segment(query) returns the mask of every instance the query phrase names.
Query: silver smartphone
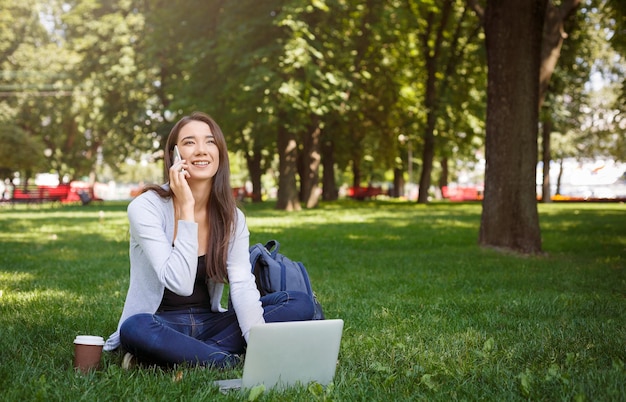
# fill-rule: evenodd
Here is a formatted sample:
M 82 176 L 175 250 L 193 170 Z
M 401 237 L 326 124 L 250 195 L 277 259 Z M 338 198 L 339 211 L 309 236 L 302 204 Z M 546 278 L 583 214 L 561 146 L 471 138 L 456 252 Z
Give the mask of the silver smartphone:
M 182 160 L 177 146 L 174 147 L 173 156 L 173 163 L 175 163 Z M 184 173 L 186 171 L 183 169 L 180 171 Z

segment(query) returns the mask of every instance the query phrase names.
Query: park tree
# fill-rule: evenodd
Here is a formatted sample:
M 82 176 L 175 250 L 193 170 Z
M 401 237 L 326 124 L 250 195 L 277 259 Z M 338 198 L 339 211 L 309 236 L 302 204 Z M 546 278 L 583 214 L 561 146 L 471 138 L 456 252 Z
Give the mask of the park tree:
M 3 67 L 14 90 L 4 103 L 4 117 L 32 138 L 31 143 L 39 143 L 44 153 L 32 168 L 37 171 L 51 171 L 68 180 L 90 176 L 94 181 L 98 163 L 103 162 L 115 167 L 128 156 L 146 146 L 145 137 L 136 135 L 145 110 L 145 87 L 137 87 L 146 83 L 144 69 L 137 67 L 136 47 L 141 41 L 142 17 L 132 3 L 127 1 L 101 3 L 96 1 L 46 1 L 30 0 L 19 5 L 14 4 L 7 10 L 19 12 L 19 16 L 12 25 L 20 35 Z
M 599 88 L 591 88 L 590 97 L 590 102 L 582 112 L 593 118 L 583 122 L 577 136 L 578 145 L 585 156 L 610 156 L 617 160 L 626 160 L 626 65 L 625 61 L 626 55 L 626 3 L 614 0 L 608 0 L 597 3 L 597 12 L 590 14 L 589 19 L 590 26 L 594 27 L 595 62 L 592 68 L 594 73 L 602 78 L 602 82 Z
M 530 99 L 535 99 L 539 107 L 543 102 L 565 38 L 564 23 L 581 2 L 577 0 L 555 3 L 536 1 L 523 6 L 514 2 L 506 4 L 498 1 L 488 1 L 485 16 L 489 75 L 486 154 L 487 168 L 485 175 L 485 195 L 479 240 L 482 245 L 506 248 L 526 253 L 536 253 L 542 250 L 536 204 L 535 173 L 537 146 L 537 136 L 527 133 L 531 126 L 537 127 L 536 115 L 525 109 Z M 534 93 L 534 86 L 525 81 L 535 68 L 534 53 L 539 48 L 538 92 Z M 522 28 L 514 23 L 512 12 L 524 13 L 526 26 Z M 550 154 L 549 145 L 550 124 L 547 120 L 543 130 L 548 137 L 544 141 L 546 156 Z M 517 37 L 518 46 L 504 45 L 510 37 Z M 542 36 L 537 40 L 535 30 L 540 21 Z M 480 14 L 482 10 L 475 1 L 469 1 Z M 524 52 L 525 62 L 517 58 Z M 514 49 L 513 53 L 507 52 L 507 47 Z M 509 17 L 513 20 L 501 23 Z M 519 125 L 512 128 L 512 122 Z
M 368 1 L 364 7 L 353 3 L 349 12 L 350 20 L 346 21 L 345 30 L 348 39 L 347 48 L 351 50 L 351 57 L 343 60 L 346 64 L 344 69 L 350 73 L 350 85 L 346 101 L 348 105 L 344 114 L 346 123 L 343 142 L 349 143 L 348 154 L 351 166 L 354 187 L 360 187 L 364 177 L 371 182 L 375 160 L 384 163 L 388 160 L 385 153 L 396 140 L 392 140 L 392 133 L 389 120 L 399 91 L 398 84 L 394 79 L 393 72 L 399 70 L 392 50 L 396 45 L 397 31 L 389 20 L 397 17 L 398 10 L 394 9 L 391 4 L 384 2 Z
M 582 0 L 569 0 L 561 2 L 558 6 L 551 2 L 548 3 L 544 22 L 541 52 L 541 60 L 539 80 L 539 99 L 538 106 L 541 110 L 544 104 L 547 93 L 550 87 L 550 82 L 555 70 L 557 63 L 561 56 L 561 50 L 564 42 L 568 35 L 565 29 L 565 24 L 568 19 L 575 11 L 579 6 Z M 553 124 L 550 113 L 543 113 L 544 118 L 541 131 L 542 157 L 544 170 L 543 174 L 542 199 L 545 202 L 550 202 L 551 198 L 550 193 L 550 178 L 549 171 L 550 167 L 551 143 L 551 136 Z
M 336 92 L 329 82 L 333 80 L 333 72 L 328 70 L 328 63 L 325 52 L 326 39 L 323 31 L 328 13 L 328 7 L 322 3 L 310 5 L 308 1 L 292 1 L 284 3 L 273 24 L 283 33 L 276 69 L 280 84 L 276 96 L 280 116 L 277 141 L 279 153 L 279 183 L 277 209 L 298 209 L 301 202 L 306 208 L 315 208 L 319 199 L 319 172 L 321 161 L 320 146 L 323 118 L 332 107 Z M 299 189 L 296 191 L 296 175 L 299 179 Z M 287 178 L 282 178 L 283 172 L 287 172 Z
M 409 3 L 409 7 L 415 19 L 418 30 L 419 57 L 415 67 L 424 70 L 423 94 L 421 107 L 424 112 L 424 119 L 419 125 L 422 131 L 422 163 L 419 184 L 418 203 L 428 203 L 428 191 L 431 185 L 433 165 L 437 149 L 436 139 L 445 122 L 445 100 L 450 98 L 448 91 L 455 88 L 451 83 L 457 80 L 471 79 L 475 77 L 469 64 L 472 60 L 468 55 L 473 49 L 474 42 L 479 40 L 480 22 L 464 1 L 447 0 L 439 3 L 418 1 Z
M 315 206 L 318 200 L 319 172 L 320 162 L 324 165 L 323 189 L 325 199 L 336 199 L 335 168 L 351 167 L 354 187 L 360 186 L 363 179 L 372 180 L 376 161 L 379 166 L 391 165 L 396 142 L 391 120 L 399 91 L 399 65 L 398 48 L 402 34 L 398 27 L 399 6 L 392 2 L 375 2 L 338 1 L 318 2 L 312 5 L 305 1 L 292 1 L 283 10 L 279 24 L 289 29 L 280 66 L 285 80 L 280 89 L 285 112 L 296 120 L 289 125 L 296 130 L 297 167 L 300 184 L 300 200 L 309 208 Z
M 19 2 L 3 1 L 0 16 L 0 121 L 2 128 L 3 145 L 0 149 L 0 167 L 4 173 L 4 177 L 12 177 L 14 172 L 21 173 L 20 177 L 24 186 L 28 186 L 28 180 L 36 173 L 55 168 L 46 142 L 55 124 L 54 113 L 61 114 L 65 108 L 68 91 L 64 83 L 66 76 L 64 69 L 65 64 L 71 64 L 71 60 L 66 61 L 67 56 L 59 46 L 50 27 L 45 28 L 41 21 L 52 13 L 38 0 Z M 63 169 L 57 168 L 60 173 Z
M 14 17 L 10 28 L 20 36 L 15 41 L 8 37 L 7 54 L 12 55 L 3 61 L 3 70 L 13 79 L 11 96 L 7 96 L 3 102 L 3 117 L 33 138 L 31 142 L 39 142 L 45 152 L 39 164 L 32 167 L 38 171 L 51 171 L 71 180 L 88 176 L 95 180 L 97 165 L 105 163 L 114 168 L 128 156 L 136 155 L 151 144 L 145 137 L 142 117 L 145 113 L 149 79 L 139 57 L 143 25 L 143 18 L 136 4 L 127 0 L 103 3 L 89 0 L 79 1 L 48 1 L 28 0 L 2 9 Z
M 543 73 L 540 77 L 540 87 L 542 91 L 539 102 L 540 112 L 540 134 L 541 154 L 543 165 L 542 202 L 551 202 L 552 186 L 550 172 L 553 158 L 561 161 L 573 148 L 564 145 L 568 138 L 565 133 L 581 124 L 581 107 L 587 103 L 588 91 L 586 87 L 597 53 L 597 42 L 592 33 L 598 26 L 590 22 L 590 18 L 596 18 L 588 5 L 580 6 L 580 12 L 574 12 L 572 3 L 568 9 L 563 9 L 568 3 L 562 3 L 559 11 L 555 6 L 549 7 L 547 12 L 549 16 L 544 25 L 544 41 L 542 45 L 542 69 Z M 546 59 L 552 59 L 548 62 L 553 70 L 547 77 Z M 557 19 L 558 14 L 566 18 L 561 20 Z M 552 45 L 556 47 L 551 51 L 546 50 Z M 552 22 L 553 28 L 545 27 Z M 554 149 L 553 144 L 558 144 L 559 148 Z M 555 36 L 562 37 L 560 41 L 556 40 Z M 555 59 L 558 53 L 558 64 Z M 554 139 L 557 135 L 562 137 Z
M 624 159 L 624 148 L 623 133 L 626 127 L 620 127 L 620 115 L 619 98 L 614 95 L 620 94 L 619 88 L 624 82 L 624 69 L 621 62 L 623 58 L 616 50 L 615 32 L 619 29 L 619 15 L 612 9 L 610 1 L 596 0 L 580 2 L 562 2 L 558 7 L 549 5 L 544 30 L 544 40 L 542 46 L 542 72 L 540 79 L 541 140 L 543 165 L 542 202 L 549 202 L 551 198 L 550 166 L 553 156 L 561 160 L 565 157 L 587 157 L 612 156 L 617 159 Z M 601 88 L 595 88 L 596 84 L 589 84 L 592 74 L 601 78 Z M 562 149 L 552 149 L 553 135 L 561 135 L 557 142 Z
M 67 48 L 78 58 L 73 76 L 75 88 L 72 98 L 72 126 L 58 134 L 70 141 L 80 141 L 82 146 L 73 148 L 73 154 L 80 154 L 88 165 L 90 180 L 95 181 L 98 163 L 105 163 L 114 168 L 130 156 L 137 156 L 138 151 L 151 148 L 152 142 L 146 134 L 146 126 L 138 123 L 145 120 L 147 100 L 153 80 L 150 69 L 144 64 L 140 48 L 143 44 L 144 17 L 135 2 L 121 0 L 109 2 L 89 1 L 64 2 L 67 11 L 62 16 L 62 29 Z
M 38 155 L 41 161 L 33 165 L 34 173 L 41 172 L 57 173 L 60 178 L 66 178 L 70 180 L 89 171 L 90 165 L 82 152 L 85 148 L 82 136 L 77 134 L 72 110 L 73 106 L 72 96 L 76 88 L 71 83 L 71 76 L 76 59 L 64 48 L 54 43 L 30 49 L 16 58 L 22 66 L 28 66 L 29 70 L 33 72 L 31 79 L 38 82 L 32 89 L 20 95 L 22 102 L 15 116 L 15 123 L 36 142 L 42 145 L 44 152 Z
M 286 2 L 267 2 L 245 1 L 236 3 L 227 2 L 222 9 L 215 42 L 215 54 L 216 75 L 219 79 L 214 92 L 220 100 L 219 109 L 222 113 L 224 124 L 228 131 L 235 134 L 234 149 L 242 151 L 246 159 L 256 200 L 261 200 L 261 177 L 265 169 L 272 163 L 274 155 L 278 155 L 279 161 L 277 209 L 300 210 L 300 203 L 297 187 L 297 142 L 294 127 L 298 120 L 295 115 L 290 113 L 282 100 L 281 89 L 287 78 L 280 66 L 280 61 L 283 56 L 288 29 L 279 24 L 281 10 Z
M 537 161 L 537 131 L 538 123 L 539 75 L 543 26 L 548 0 L 518 0 L 512 1 L 488 0 L 484 15 L 488 72 L 487 118 L 485 154 L 486 158 L 485 187 L 479 239 L 480 245 L 513 250 L 531 254 L 541 252 L 541 239 L 536 201 L 535 172 Z
M 367 100 L 374 97 L 367 88 L 368 81 L 383 88 L 383 82 L 387 83 L 379 68 L 372 61 L 370 69 L 357 60 L 370 61 L 366 55 L 378 53 L 378 61 L 386 57 L 369 45 L 376 34 L 371 31 L 381 29 L 375 22 L 383 16 L 386 2 L 364 5 L 360 2 L 350 1 L 327 1 L 323 7 L 318 7 L 313 13 L 303 14 L 307 35 L 300 35 L 309 45 L 314 52 L 316 63 L 315 75 L 319 77 L 316 81 L 317 112 L 311 121 L 317 121 L 319 131 L 307 141 L 311 144 L 316 144 L 323 170 L 322 185 L 323 190 L 322 197 L 326 200 L 337 200 L 336 172 L 351 168 L 353 175 L 352 186 L 359 186 L 362 178 L 360 168 L 365 150 L 364 140 L 371 128 L 371 115 L 364 111 Z M 306 165 L 306 160 L 313 161 L 316 157 L 306 156 L 311 148 L 307 147 L 303 149 L 302 165 Z M 302 172 L 310 177 L 317 175 L 310 170 Z M 383 98 L 379 100 L 382 109 Z
M 408 17 L 408 10 L 399 2 L 387 2 L 329 1 L 324 11 L 303 18 L 311 35 L 304 36 L 318 53 L 316 75 L 324 78 L 315 81 L 319 90 L 322 108 L 317 108 L 322 127 L 319 143 L 322 155 L 324 199 L 336 199 L 335 170 L 343 171 L 349 168 L 352 174 L 352 187 L 360 187 L 365 182 L 384 179 L 379 171 L 397 167 L 398 137 L 409 119 L 400 111 L 401 87 L 417 75 L 410 55 L 413 42 L 405 40 L 406 32 L 414 26 L 414 20 Z M 303 147 L 305 159 L 308 151 Z
M 328 200 L 336 199 L 335 168 L 342 170 L 350 166 L 353 174 L 353 186 L 359 186 L 362 180 L 361 163 L 366 159 L 382 161 L 381 155 L 389 150 L 389 146 L 381 146 L 390 139 L 388 119 L 394 96 L 397 96 L 397 85 L 391 79 L 396 71 L 392 46 L 396 41 L 397 29 L 385 23 L 392 22 L 396 7 L 386 2 L 369 2 L 365 5 L 354 1 L 317 2 L 314 8 L 304 1 L 292 1 L 283 13 L 284 19 L 279 22 L 290 30 L 282 61 L 287 80 L 282 87 L 287 110 L 301 116 L 298 132 L 298 169 L 300 180 L 300 198 L 308 208 L 316 205 L 319 192 L 319 165 L 323 163 L 323 197 Z

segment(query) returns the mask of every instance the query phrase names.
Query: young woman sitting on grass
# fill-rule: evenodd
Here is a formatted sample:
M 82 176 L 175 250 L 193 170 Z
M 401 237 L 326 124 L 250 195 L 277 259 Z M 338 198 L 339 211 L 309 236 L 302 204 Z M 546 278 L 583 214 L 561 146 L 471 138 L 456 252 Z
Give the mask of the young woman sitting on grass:
M 170 182 L 162 186 L 151 186 L 129 204 L 128 215 L 130 226 L 130 284 L 118 328 L 107 340 L 104 349 L 108 351 L 116 350 L 121 346 L 126 353 L 123 362 L 125 369 L 135 362 L 168 366 L 184 363 L 203 366 L 228 367 L 237 363 L 244 352 L 249 331 L 252 326 L 269 322 L 308 320 L 313 318 L 314 306 L 307 294 L 296 292 L 277 292 L 261 297 L 257 289 L 249 260 L 249 232 L 243 213 L 237 206 L 230 184 L 229 160 L 224 135 L 213 119 L 201 112 L 181 118 L 171 130 L 165 148 L 165 172 Z M 232 309 L 224 310 L 220 304 L 225 283 L 229 284 Z M 173 160 L 175 145 L 179 150 L 182 160 Z

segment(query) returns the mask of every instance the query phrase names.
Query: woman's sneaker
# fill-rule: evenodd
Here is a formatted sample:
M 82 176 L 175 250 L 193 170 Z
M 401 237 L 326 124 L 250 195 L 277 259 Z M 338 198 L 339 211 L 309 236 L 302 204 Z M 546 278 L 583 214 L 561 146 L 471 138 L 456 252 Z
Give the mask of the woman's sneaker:
M 136 360 L 134 356 L 130 353 L 127 352 L 124 356 L 123 358 L 121 367 L 125 370 L 129 370 L 135 367 L 136 365 Z

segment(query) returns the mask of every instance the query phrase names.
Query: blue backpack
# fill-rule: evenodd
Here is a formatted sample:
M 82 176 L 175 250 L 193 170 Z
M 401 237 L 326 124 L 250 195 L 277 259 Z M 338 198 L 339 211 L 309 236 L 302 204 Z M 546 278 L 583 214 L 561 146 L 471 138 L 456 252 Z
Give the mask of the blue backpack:
M 306 269 L 302 263 L 293 261 L 279 252 L 280 246 L 279 242 L 275 240 L 270 240 L 264 245 L 258 243 L 250 247 L 250 260 L 253 274 L 255 275 L 257 287 L 261 296 L 278 291 L 290 290 L 303 292 L 309 295 L 315 306 L 314 320 L 321 320 L 325 318 L 321 306 L 312 290 L 308 273 Z

